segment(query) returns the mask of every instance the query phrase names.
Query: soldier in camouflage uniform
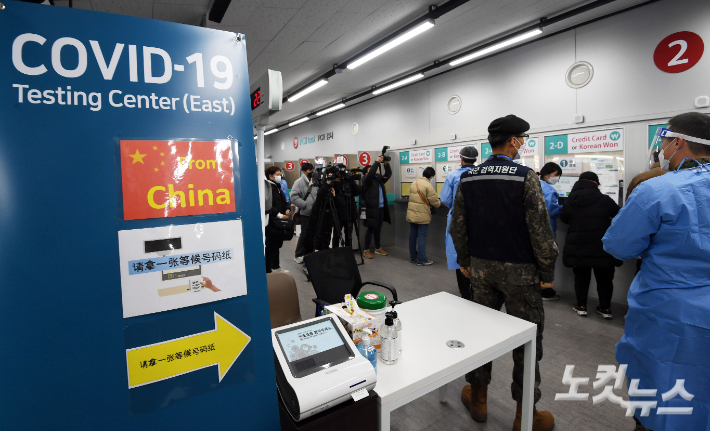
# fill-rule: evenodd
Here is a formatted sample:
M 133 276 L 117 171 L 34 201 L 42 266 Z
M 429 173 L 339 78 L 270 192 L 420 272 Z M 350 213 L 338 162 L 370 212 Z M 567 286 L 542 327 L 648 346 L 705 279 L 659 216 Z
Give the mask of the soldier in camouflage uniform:
M 492 121 L 488 131 L 493 154 L 487 161 L 463 174 L 455 197 L 451 223 L 449 231 L 456 249 L 461 270 L 471 281 L 474 302 L 499 310 L 504 303 L 508 314 L 537 324 L 534 403 L 540 399 L 540 376 L 538 362 L 542 357 L 542 335 L 544 327 L 544 312 L 540 289 L 552 286 L 555 264 L 558 252 L 538 177 L 533 170 L 513 162 L 525 144 L 529 124 L 520 118 L 511 115 Z M 487 419 L 487 387 L 491 380 L 492 363 L 488 363 L 465 376 L 470 384 L 462 390 L 462 400 L 474 420 L 484 423 Z M 513 372 L 512 395 L 518 406 L 513 430 L 520 430 L 523 383 L 524 346 L 513 350 L 514 368 Z M 551 413 L 534 410 L 533 427 L 535 431 L 550 430 L 555 424 Z

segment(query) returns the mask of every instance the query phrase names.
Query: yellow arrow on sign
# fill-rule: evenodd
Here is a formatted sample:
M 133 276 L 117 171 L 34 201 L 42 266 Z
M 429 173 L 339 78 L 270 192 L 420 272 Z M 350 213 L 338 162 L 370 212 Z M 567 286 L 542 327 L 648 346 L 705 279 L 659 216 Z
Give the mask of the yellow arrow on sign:
M 250 341 L 250 337 L 215 312 L 215 329 L 213 330 L 156 344 L 126 350 L 129 389 L 174 377 L 214 365 L 218 365 L 219 380 L 220 382 Z

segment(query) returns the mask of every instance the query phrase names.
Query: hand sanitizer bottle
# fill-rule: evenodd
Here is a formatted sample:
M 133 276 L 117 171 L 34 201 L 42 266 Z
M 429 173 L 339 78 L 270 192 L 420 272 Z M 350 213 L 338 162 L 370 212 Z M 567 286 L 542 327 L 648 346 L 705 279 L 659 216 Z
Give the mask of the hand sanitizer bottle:
M 394 322 L 392 312 L 387 312 L 386 315 L 385 324 L 381 329 L 382 342 L 380 352 L 381 359 L 384 364 L 395 364 L 399 358 L 400 354 L 396 347 L 398 335 L 396 327 L 394 326 Z
M 357 346 L 358 351 L 371 363 L 377 373 L 377 351 L 371 341 L 370 334 L 364 333 L 360 342 Z
M 399 353 L 397 354 L 401 355 L 402 349 L 402 324 L 399 318 L 398 317 L 397 312 L 393 310 L 392 313 L 394 326 L 395 326 L 398 335 L 395 342 L 395 348 Z
M 393 322 L 398 334 L 396 340 L 396 349 L 401 356 L 402 348 L 402 340 L 403 336 L 402 329 L 402 325 L 401 321 L 398 317 L 398 315 L 394 308 L 397 305 L 402 303 L 398 301 L 394 300 L 390 301 L 392 317 L 393 317 Z

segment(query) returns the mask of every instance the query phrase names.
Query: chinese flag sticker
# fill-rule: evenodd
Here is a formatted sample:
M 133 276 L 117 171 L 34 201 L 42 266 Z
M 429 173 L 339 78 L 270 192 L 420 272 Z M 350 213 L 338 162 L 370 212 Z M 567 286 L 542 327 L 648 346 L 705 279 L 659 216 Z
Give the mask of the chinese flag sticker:
M 193 141 L 155 141 L 121 140 L 120 146 L 124 217 L 128 220 L 232 212 L 235 212 L 234 195 L 233 165 L 230 141 L 207 142 Z

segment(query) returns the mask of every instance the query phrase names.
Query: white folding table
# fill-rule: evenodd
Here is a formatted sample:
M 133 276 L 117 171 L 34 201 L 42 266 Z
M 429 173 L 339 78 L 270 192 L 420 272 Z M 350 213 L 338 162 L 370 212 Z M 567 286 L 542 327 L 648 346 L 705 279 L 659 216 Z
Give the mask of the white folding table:
M 380 431 L 390 431 L 390 412 L 438 388 L 442 403 L 444 399 L 444 385 L 520 346 L 525 345 L 524 364 L 524 379 L 522 411 L 522 430 L 532 430 L 533 395 L 535 372 L 535 353 L 536 325 L 447 293 L 443 292 L 399 304 L 396 309 L 403 326 L 403 353 L 396 364 L 386 365 L 378 359 L 376 392 L 378 396 L 380 420 Z M 452 348 L 446 345 L 449 340 L 463 343 L 464 348 Z

